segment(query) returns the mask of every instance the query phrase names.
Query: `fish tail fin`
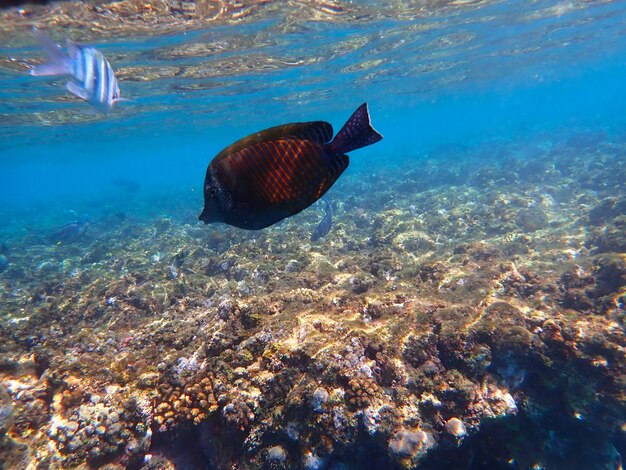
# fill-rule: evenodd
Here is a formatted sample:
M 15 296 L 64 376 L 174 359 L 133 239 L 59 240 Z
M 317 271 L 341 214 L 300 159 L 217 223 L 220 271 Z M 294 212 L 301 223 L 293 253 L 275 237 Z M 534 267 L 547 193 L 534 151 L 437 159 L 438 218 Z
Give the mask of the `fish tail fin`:
M 367 103 L 363 103 L 352 115 L 334 138 L 330 145 L 333 153 L 344 154 L 356 149 L 370 145 L 380 141 L 383 137 L 372 127 L 368 110 Z
M 72 75 L 72 65 L 71 58 L 63 52 L 61 48 L 37 28 L 33 28 L 33 34 L 37 39 L 48 57 L 48 61 L 35 67 L 34 69 L 31 69 L 30 74 L 34 76 Z

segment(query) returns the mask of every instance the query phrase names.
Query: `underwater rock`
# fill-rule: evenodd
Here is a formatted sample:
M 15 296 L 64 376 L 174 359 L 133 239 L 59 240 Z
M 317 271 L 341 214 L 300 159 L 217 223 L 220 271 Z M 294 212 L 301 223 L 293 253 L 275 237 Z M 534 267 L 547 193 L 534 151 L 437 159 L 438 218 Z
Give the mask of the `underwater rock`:
M 594 262 L 594 268 L 596 284 L 594 291 L 595 297 L 599 298 L 610 294 L 619 292 L 620 289 L 626 287 L 626 259 L 623 254 L 614 254 L 612 255 L 603 255 L 597 258 Z
M 191 423 L 198 424 L 217 411 L 218 407 L 210 378 L 199 375 L 190 379 L 183 385 L 160 384 L 158 388 L 158 403 L 154 409 L 154 421 L 158 426 L 160 430 L 171 430 L 185 423 Z
M 394 238 L 394 243 L 400 246 L 409 253 L 418 254 L 428 252 L 434 249 L 436 245 L 434 240 L 426 233 L 422 232 L 407 232 L 401 234 Z
M 455 437 L 460 438 L 466 435 L 467 431 L 465 426 L 462 421 L 455 417 L 449 419 L 446 423 L 445 428 L 448 433 Z
M 6 256 L 2 254 L 0 254 L 0 273 L 1 273 L 6 270 L 9 265 L 9 262 Z
M 522 266 L 518 268 L 514 263 L 511 263 L 509 271 L 505 271 L 506 274 L 500 282 L 507 294 L 514 295 L 524 298 L 529 298 L 536 294 L 543 287 L 540 282 L 540 276 L 536 273 L 531 271 L 527 268 Z
M 603 253 L 612 252 L 621 253 L 626 252 L 626 215 L 620 215 L 614 219 L 601 230 L 590 237 L 589 243 L 590 247 L 595 247 L 595 251 L 598 253 Z
M 619 242 L 625 237 L 620 214 L 598 216 L 599 225 L 584 226 L 589 208 L 608 198 L 623 199 L 623 183 L 616 177 L 588 192 L 577 176 L 585 166 L 609 179 L 605 163 L 587 164 L 594 155 L 559 156 L 528 170 L 523 185 L 496 166 L 484 171 L 480 192 L 465 181 L 485 160 L 450 164 L 459 176 L 457 188 L 446 184 L 447 173 L 433 162 L 427 172 L 391 170 L 338 187 L 338 201 L 348 194 L 333 242 L 312 248 L 300 223 L 289 221 L 275 229 L 252 234 L 222 227 L 206 232 L 176 217 L 99 225 L 98 239 L 84 246 L 44 245 L 40 236 L 20 234 L 11 239 L 11 265 L 0 278 L 0 299 L 6 314 L 0 317 L 0 382 L 9 384 L 13 413 L 0 455 L 8 468 L 62 468 L 109 465 L 118 468 L 174 468 L 179 460 L 164 451 L 198 453 L 198 464 L 185 467 L 268 469 L 309 468 L 463 468 L 487 461 L 491 469 L 553 463 L 575 454 L 591 462 L 615 462 L 621 448 L 624 407 L 624 257 Z M 545 192 L 576 195 L 559 199 L 555 219 Z M 531 201 L 538 201 L 548 220 L 533 221 Z M 164 203 L 163 214 L 179 212 L 181 199 Z M 610 165 L 619 165 L 624 155 L 616 152 Z M 396 191 L 395 182 L 403 180 L 405 192 Z M 542 185 L 534 184 L 530 174 L 540 176 Z M 411 192 L 417 186 L 437 191 Z M 305 228 L 313 218 L 303 213 Z
M 270 468 L 286 468 L 287 454 L 284 448 L 280 445 L 276 445 L 268 449 L 266 453 L 266 461 Z
M 471 373 L 480 376 L 484 375 L 490 367 L 492 363 L 492 358 L 491 349 L 488 345 L 482 344 L 476 344 L 475 346 L 464 351 L 464 361 Z
M 428 450 L 437 443 L 430 433 L 421 430 L 415 431 L 401 430 L 389 441 L 389 448 L 392 454 L 405 461 L 406 468 L 411 468 L 415 461 L 419 460 Z
M 324 468 L 326 463 L 325 459 L 322 458 L 316 453 L 312 451 L 304 452 L 304 456 L 302 464 L 302 468 L 305 470 L 320 470 Z
M 559 285 L 560 294 L 556 298 L 564 307 L 584 312 L 593 312 L 601 313 L 614 306 L 615 298 L 620 295 L 620 291 L 626 284 L 626 261 L 622 255 L 609 253 L 599 256 L 594 260 L 593 269 L 587 272 L 580 268 L 566 272 L 561 277 Z
M 14 409 L 11 397 L 6 390 L 3 385 L 0 384 L 0 439 L 6 432 L 10 426 L 13 418 L 13 413 Z
M 589 222 L 593 225 L 600 225 L 621 215 L 626 215 L 626 198 L 619 198 L 611 197 L 605 199 L 588 212 Z
M 529 181 L 536 182 L 544 180 L 550 173 L 551 168 L 550 163 L 543 158 L 535 158 L 519 162 L 519 167 L 517 168 L 517 172 L 521 179 Z
M 446 273 L 448 272 L 449 268 L 446 264 L 440 261 L 438 261 L 431 264 L 426 264 L 418 268 L 416 275 L 420 282 L 425 282 L 438 283 L 442 281 L 445 277 Z
M 318 387 L 313 394 L 311 402 L 311 406 L 315 412 L 320 413 L 324 411 L 325 404 L 328 402 L 330 396 L 327 390 L 321 387 Z
M 524 232 L 529 233 L 545 228 L 548 222 L 548 218 L 542 210 L 538 208 L 531 209 L 527 209 L 520 211 L 515 220 L 516 225 Z
M 620 254 L 606 254 L 598 257 L 594 262 L 594 271 L 595 285 L 587 291 L 590 297 L 594 299 L 595 307 L 597 313 L 605 313 L 619 306 L 619 302 L 618 297 L 623 293 L 626 286 L 626 258 Z
M 346 397 L 349 407 L 355 410 L 369 406 L 376 398 L 380 397 L 382 392 L 377 384 L 371 378 L 359 376 L 351 379 L 348 384 L 346 392 Z
M 524 316 L 520 310 L 508 303 L 499 301 L 492 304 L 485 308 L 480 319 L 473 328 L 475 340 L 484 343 L 490 347 L 493 359 L 507 357 L 511 359 L 518 357 L 524 357 L 531 351 L 533 343 L 533 335 L 526 327 Z
M 77 221 L 69 223 L 63 225 L 50 234 L 48 238 L 50 243 L 59 244 L 70 244 L 82 240 L 85 236 L 89 227 L 94 224 L 88 221 Z
M 375 283 L 375 279 L 370 275 L 366 273 L 358 273 L 348 279 L 351 291 L 356 294 L 362 294 L 368 291 Z
M 560 295 L 556 297 L 563 307 L 584 312 L 592 311 L 594 305 L 593 300 L 589 296 L 589 289 L 594 285 L 595 280 L 592 274 L 587 272 L 580 268 L 564 272 L 559 281 L 559 285 Z
M 76 401 L 62 403 L 61 393 L 57 393 L 53 400 L 53 424 L 46 433 L 55 442 L 60 454 L 70 461 L 89 461 L 93 466 L 104 462 L 116 460 L 121 464 L 128 464 L 142 459 L 151 442 L 151 432 L 148 425 L 148 417 L 144 402 L 139 402 L 133 398 L 127 399 L 113 386 L 100 397 L 94 394 L 88 401 L 83 397 Z M 72 378 L 69 383 L 76 384 L 76 380 Z

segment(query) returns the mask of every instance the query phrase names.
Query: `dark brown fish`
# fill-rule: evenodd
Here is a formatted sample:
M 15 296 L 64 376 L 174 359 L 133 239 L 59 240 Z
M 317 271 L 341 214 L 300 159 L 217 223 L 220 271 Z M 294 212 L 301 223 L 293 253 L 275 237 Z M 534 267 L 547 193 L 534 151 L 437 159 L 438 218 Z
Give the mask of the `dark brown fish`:
M 205 205 L 199 219 L 206 223 L 221 222 L 241 228 L 255 230 L 265 228 L 308 207 L 320 198 L 334 183 L 347 167 L 349 163 L 347 152 L 370 145 L 381 140 L 382 136 L 372 128 L 366 102 L 353 113 L 334 139 L 332 125 L 323 121 L 288 124 L 267 129 L 240 140 L 223 150 L 212 160 L 207 169 L 204 187 Z

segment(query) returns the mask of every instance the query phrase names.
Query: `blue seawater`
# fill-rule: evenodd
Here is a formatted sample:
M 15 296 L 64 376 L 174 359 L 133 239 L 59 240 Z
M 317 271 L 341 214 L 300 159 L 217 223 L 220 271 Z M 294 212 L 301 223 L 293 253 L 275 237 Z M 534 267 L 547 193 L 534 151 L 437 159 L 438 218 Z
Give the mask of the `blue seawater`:
M 71 16 L 79 1 L 15 6 L 0 9 L 0 278 L 0 375 L 13 402 L 13 427 L 0 438 L 24 442 L 34 451 L 40 443 L 28 441 L 32 428 L 50 426 L 49 416 L 34 419 L 38 408 L 24 400 L 58 368 L 47 393 L 55 397 L 53 441 L 79 404 L 95 406 L 96 385 L 73 385 L 82 375 L 96 379 L 108 346 L 123 355 L 149 345 L 139 325 L 156 329 L 174 305 L 186 304 L 215 316 L 215 324 L 229 321 L 233 302 L 254 302 L 266 284 L 282 294 L 288 283 L 327 295 L 327 287 L 348 280 L 346 294 L 319 301 L 320 310 L 333 309 L 332 323 L 350 325 L 347 312 L 359 304 L 366 326 L 390 316 L 368 307 L 372 295 L 385 295 L 389 305 L 437 315 L 435 296 L 482 313 L 502 298 L 524 313 L 523 331 L 545 346 L 541 353 L 508 351 L 485 340 L 464 339 L 464 345 L 489 344 L 490 354 L 453 353 L 437 342 L 423 358 L 406 346 L 392 353 L 408 364 L 402 373 L 373 353 L 366 362 L 337 366 L 335 370 L 355 370 L 333 384 L 329 374 L 315 378 L 324 398 L 312 412 L 293 415 L 322 421 L 329 393 L 363 374 L 378 384 L 384 396 L 414 394 L 423 414 L 413 420 L 403 414 L 389 430 L 360 402 L 352 419 L 366 443 L 332 435 L 335 450 L 322 450 L 319 436 L 306 441 L 296 424 L 246 447 L 251 468 L 347 468 L 447 468 L 455 458 L 467 468 L 617 468 L 626 451 L 623 337 L 626 275 L 623 268 L 626 192 L 626 2 L 569 0 L 442 1 L 162 2 L 94 2 L 87 16 Z M 350 166 L 325 196 L 335 205 L 331 234 L 306 250 L 329 259 L 328 268 L 303 268 L 297 253 L 324 214 L 319 203 L 262 233 L 197 222 L 203 206 L 203 182 L 208 163 L 223 147 L 258 130 L 288 122 L 326 120 L 338 131 L 352 112 L 367 101 L 373 125 L 385 139 L 350 154 Z M 124 101 L 104 115 L 65 91 L 63 78 L 32 77 L 27 72 L 44 58 L 30 31 L 36 25 L 61 44 L 66 38 L 98 48 L 115 68 Z M 168 363 L 190 365 L 173 375 L 191 380 L 204 360 L 193 355 L 193 339 L 164 342 L 142 368 L 164 375 Z M 477 387 L 471 392 L 438 396 L 441 408 L 414 384 L 421 378 L 431 381 L 456 367 Z M 191 440 L 198 459 L 180 468 L 223 468 L 219 456 L 236 454 L 216 449 L 216 431 L 204 423 Z M 117 451 L 94 456 L 67 438 L 57 443 L 63 466 L 68 455 L 96 466 L 116 461 L 137 469 L 137 460 L 124 460 Z M 146 443 L 134 459 L 185 453 L 179 442 L 168 443 L 170 427 L 151 424 L 157 444 Z M 217 414 L 246 431 L 257 424 L 227 395 Z M 502 425 L 481 418 L 498 414 L 483 403 L 508 403 L 521 414 Z M 232 299 L 193 280 L 198 265 L 233 292 Z M 444 423 L 458 414 L 468 427 L 470 437 L 451 439 Z M 397 260 L 381 268 L 362 269 L 362 263 L 392 251 Z M 19 469 L 25 458 L 11 443 L 0 450 Z M 294 325 L 263 330 L 277 342 L 290 336 Z M 480 402 L 477 383 L 493 383 L 500 391 Z M 418 328 L 406 316 L 406 331 L 392 341 L 404 345 Z M 214 17 L 193 13 L 213 3 L 224 5 Z M 83 354 L 98 365 L 59 365 Z M 263 272 L 262 262 L 270 258 L 287 267 Z M 66 224 L 77 222 L 85 230 L 59 233 Z M 170 7 L 170 17 L 150 16 L 153 9 Z M 563 401 L 542 396 L 547 389 L 564 395 Z M 98 275 L 110 276 L 108 287 L 96 287 Z M 154 295 L 137 301 L 146 286 L 154 286 Z M 111 339 L 95 329 L 111 327 L 117 336 Z M 562 350 L 592 335 L 599 340 Z M 543 374 L 555 363 L 565 372 Z M 131 371 L 123 377 L 129 387 L 136 378 Z M 257 251 L 231 253 L 231 245 Z M 389 383 L 376 374 L 398 374 Z M 132 276 L 134 285 L 117 290 Z M 324 269 L 342 271 L 325 278 Z M 39 328 L 37 317 L 53 326 Z M 369 451 L 367 435 L 377 436 Z M 492 271 L 480 271 L 494 258 Z M 437 289 L 422 292 L 430 281 Z M 310 310 L 317 300 L 301 303 Z M 457 268 L 436 268 L 450 262 Z
M 2 202 L 3 210 L 29 211 L 43 204 L 32 223 L 48 223 L 55 210 L 77 209 L 85 194 L 102 202 L 89 205 L 90 216 L 125 194 L 109 183 L 117 177 L 135 181 L 148 191 L 177 190 L 182 195 L 194 190 L 196 198 L 190 198 L 190 210 L 200 210 L 203 173 L 209 160 L 230 142 L 257 130 L 285 122 L 325 119 L 338 129 L 358 104 L 368 101 L 375 126 L 386 140 L 353 156 L 346 180 L 371 169 L 414 165 L 416 158 L 444 145 L 472 145 L 489 139 L 516 140 L 577 130 L 600 130 L 618 134 L 623 127 L 625 58 L 624 7 L 620 2 L 524 2 L 510 1 L 441 10 L 415 7 L 394 18 L 391 5 L 378 16 L 376 3 L 369 3 L 370 15 L 344 23 L 341 14 L 290 22 L 289 7 L 246 21 L 204 29 L 117 39 L 108 36 L 89 42 L 103 51 L 118 70 L 123 95 L 134 101 L 119 104 L 117 111 L 107 116 L 92 116 L 86 104 L 66 97 L 61 80 L 36 80 L 14 64 L 43 56 L 35 41 L 23 34 L 15 44 L 4 43 L 0 50 L 3 57 L 1 106 Z M 184 47 L 205 46 L 207 51 L 184 57 Z M 64 41 L 63 32 L 49 29 L 58 42 Z M 54 115 L 62 112 L 70 116 L 68 124 Z

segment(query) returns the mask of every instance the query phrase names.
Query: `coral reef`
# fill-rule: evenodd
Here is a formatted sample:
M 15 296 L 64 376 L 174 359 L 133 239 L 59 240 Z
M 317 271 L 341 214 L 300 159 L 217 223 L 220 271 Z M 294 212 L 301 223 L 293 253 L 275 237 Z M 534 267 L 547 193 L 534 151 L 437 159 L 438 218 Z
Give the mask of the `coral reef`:
M 16 235 L 2 232 L 10 258 L 0 275 L 0 457 L 9 467 L 69 468 L 82 465 L 141 468 L 172 468 L 187 457 L 189 468 L 289 469 L 408 468 L 499 468 L 516 463 L 513 468 L 616 468 L 625 450 L 626 382 L 626 282 L 624 178 L 626 146 L 601 144 L 578 155 L 570 143 L 553 144 L 550 155 L 533 156 L 535 145 L 513 147 L 506 168 L 473 156 L 421 163 L 418 170 L 390 169 L 357 178 L 347 175 L 332 195 L 337 204 L 335 226 L 322 245 L 307 242 L 319 216 L 310 210 L 262 232 L 244 232 L 230 227 L 197 225 L 191 209 L 171 209 L 172 218 L 118 217 L 113 209 L 78 240 L 51 245 L 46 236 L 53 228 Z M 187 195 L 166 198 L 183 207 L 194 207 Z

